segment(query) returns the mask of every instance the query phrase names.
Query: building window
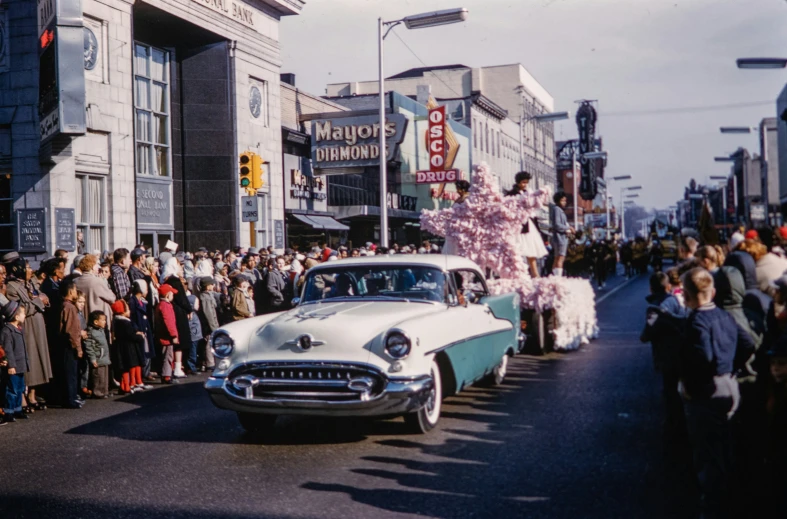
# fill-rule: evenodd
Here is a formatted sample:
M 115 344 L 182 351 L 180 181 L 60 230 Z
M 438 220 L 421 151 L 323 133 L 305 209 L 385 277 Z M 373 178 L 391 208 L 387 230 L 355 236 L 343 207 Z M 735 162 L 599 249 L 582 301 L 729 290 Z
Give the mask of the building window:
M 11 190 L 11 174 L 0 174 L 0 251 L 6 251 L 12 249 L 14 242 L 14 232 L 15 224 L 14 220 L 13 201 Z
M 473 145 L 476 150 L 478 147 L 478 122 L 476 121 L 472 121 L 473 131 Z
M 136 166 L 137 174 L 169 177 L 170 173 L 170 115 L 169 52 L 135 42 L 134 53 L 134 67 L 135 83 L 134 87 Z
M 76 175 L 76 192 L 75 215 L 77 229 L 83 233 L 86 250 L 90 253 L 105 250 L 106 241 L 105 237 L 106 217 L 104 186 L 104 178 L 100 176 L 84 175 Z

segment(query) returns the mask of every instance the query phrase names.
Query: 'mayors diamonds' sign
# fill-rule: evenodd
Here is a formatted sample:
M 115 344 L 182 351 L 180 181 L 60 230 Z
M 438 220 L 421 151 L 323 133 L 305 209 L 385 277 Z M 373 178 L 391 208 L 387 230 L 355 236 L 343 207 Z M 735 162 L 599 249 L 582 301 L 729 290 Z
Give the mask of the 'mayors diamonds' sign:
M 314 169 L 340 168 L 374 166 L 379 165 L 380 155 L 379 143 L 380 133 L 379 117 L 375 115 L 319 120 L 312 121 L 312 160 Z M 403 114 L 387 114 L 384 128 L 388 161 L 395 160 L 397 148 L 404 138 L 407 120 Z

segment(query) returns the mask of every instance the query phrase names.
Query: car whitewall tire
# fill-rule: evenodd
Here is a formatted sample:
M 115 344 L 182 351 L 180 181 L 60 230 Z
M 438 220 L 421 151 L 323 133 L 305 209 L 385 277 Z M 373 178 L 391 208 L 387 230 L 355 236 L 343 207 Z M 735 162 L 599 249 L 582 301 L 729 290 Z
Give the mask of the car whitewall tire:
M 501 385 L 503 382 L 507 373 L 507 367 L 509 359 L 509 356 L 506 352 L 502 357 L 500 363 L 494 368 L 490 378 L 492 383 L 495 385 Z
M 417 412 L 405 415 L 405 422 L 411 433 L 422 434 L 428 432 L 436 426 L 440 418 L 442 403 L 442 384 L 440 370 L 436 360 L 434 360 L 431 365 L 430 374 L 433 381 L 433 386 L 426 404 Z

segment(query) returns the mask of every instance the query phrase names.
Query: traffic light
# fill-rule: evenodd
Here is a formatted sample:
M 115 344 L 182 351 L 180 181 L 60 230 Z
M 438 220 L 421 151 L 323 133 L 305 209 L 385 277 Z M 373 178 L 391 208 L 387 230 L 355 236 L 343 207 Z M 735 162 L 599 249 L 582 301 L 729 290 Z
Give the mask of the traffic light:
M 251 164 L 251 186 L 255 191 L 259 189 L 263 186 L 263 181 L 262 177 L 263 171 L 262 166 L 263 162 L 261 157 L 257 154 L 253 154 Z
M 242 153 L 239 158 L 239 171 L 240 187 L 248 190 L 252 189 L 253 182 L 252 177 L 252 168 L 255 155 L 251 152 L 247 151 Z

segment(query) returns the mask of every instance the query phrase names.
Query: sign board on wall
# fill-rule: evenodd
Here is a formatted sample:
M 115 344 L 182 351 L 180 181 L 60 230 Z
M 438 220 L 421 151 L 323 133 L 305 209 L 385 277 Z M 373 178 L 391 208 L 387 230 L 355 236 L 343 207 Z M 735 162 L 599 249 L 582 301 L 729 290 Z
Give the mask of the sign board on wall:
M 759 221 L 761 222 L 766 220 L 766 211 L 765 204 L 759 203 L 752 203 L 750 207 L 750 217 L 751 221 Z
M 343 118 L 318 120 L 312 121 L 312 162 L 315 170 L 322 169 L 374 166 L 379 164 L 380 153 L 379 146 L 379 116 L 372 115 Z M 387 114 L 384 128 L 386 139 L 387 161 L 395 159 L 398 146 L 404 138 L 408 119 L 402 114 Z
M 55 248 L 72 252 L 76 250 L 76 233 L 75 210 L 72 208 L 55 208 Z
M 137 178 L 136 185 L 136 201 L 137 223 L 142 224 L 168 227 L 172 227 L 171 184 L 165 183 L 151 182 Z
M 445 158 L 445 106 L 440 106 L 429 110 L 428 119 L 428 131 L 427 138 L 429 154 L 429 165 L 430 169 L 435 171 L 444 170 L 446 165 Z
M 46 252 L 47 235 L 46 218 L 45 210 L 42 208 L 38 209 L 17 209 L 18 251 L 24 253 L 33 253 Z
M 284 220 L 274 220 L 274 248 L 279 249 L 284 249 Z
M 257 202 L 257 196 L 242 196 L 241 200 L 242 222 L 257 222 L 259 218 Z
M 448 169 L 450 170 L 426 171 L 420 171 L 416 172 L 416 184 L 427 184 L 451 182 L 455 182 L 462 178 L 458 169 Z

